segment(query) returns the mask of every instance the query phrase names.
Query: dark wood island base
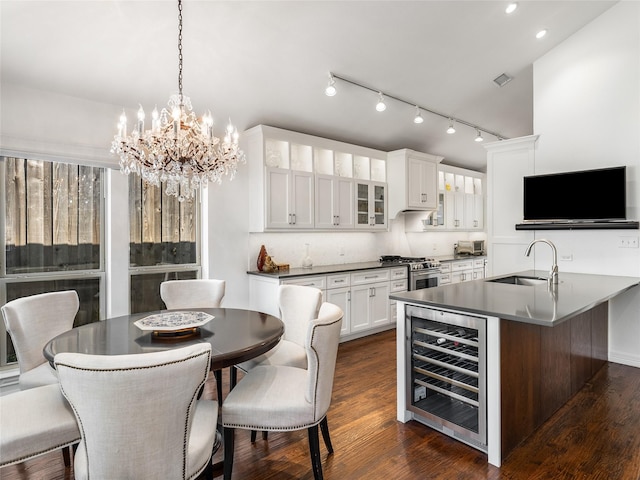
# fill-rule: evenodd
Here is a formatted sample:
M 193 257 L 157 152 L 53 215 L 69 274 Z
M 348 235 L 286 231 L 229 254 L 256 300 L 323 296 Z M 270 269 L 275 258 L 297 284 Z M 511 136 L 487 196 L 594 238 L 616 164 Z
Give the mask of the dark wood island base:
M 605 364 L 608 358 L 608 302 L 604 302 L 555 326 L 550 327 L 500 319 L 501 429 L 501 451 L 503 461 L 511 451 L 538 428 L 586 384 Z

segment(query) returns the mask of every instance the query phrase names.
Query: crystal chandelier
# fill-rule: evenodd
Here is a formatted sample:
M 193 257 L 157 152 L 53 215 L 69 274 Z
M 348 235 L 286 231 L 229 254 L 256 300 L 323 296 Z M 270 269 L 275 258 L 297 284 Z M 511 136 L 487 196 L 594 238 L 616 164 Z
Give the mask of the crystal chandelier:
M 179 55 L 178 94 L 170 97 L 168 104 L 160 113 L 153 108 L 151 130 L 144 130 L 145 113 L 141 105 L 138 111 L 136 124 L 131 134 L 127 134 L 127 120 L 124 110 L 120 117 L 118 129 L 111 146 L 111 152 L 119 155 L 121 172 L 125 174 L 136 173 L 147 183 L 157 186 L 166 181 L 166 193 L 177 197 L 181 201 L 192 198 L 200 187 L 205 187 L 209 181 L 221 183 L 223 176 L 230 174 L 232 180 L 235 175 L 238 162 L 245 162 L 245 155 L 238 145 L 238 131 L 230 122 L 226 129 L 225 135 L 221 140 L 213 135 L 213 119 L 210 113 L 204 115 L 200 122 L 193 111 L 190 99 L 182 93 L 182 1 L 178 0 L 178 49 Z

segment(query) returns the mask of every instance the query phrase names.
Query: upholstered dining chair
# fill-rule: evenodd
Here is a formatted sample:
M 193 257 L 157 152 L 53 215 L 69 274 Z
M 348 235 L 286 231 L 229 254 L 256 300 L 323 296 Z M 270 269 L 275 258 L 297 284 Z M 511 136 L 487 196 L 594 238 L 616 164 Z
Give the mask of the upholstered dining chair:
M 259 365 L 284 365 L 307 369 L 307 355 L 305 349 L 306 336 L 309 322 L 317 318 L 322 301 L 322 291 L 314 287 L 294 285 L 280 285 L 278 291 L 277 305 L 280 311 L 280 317 L 285 326 L 283 339 L 271 350 L 260 356 L 237 365 L 239 369 L 245 373 Z
M 72 406 L 82 436 L 74 460 L 75 479 L 140 479 L 144 478 L 181 479 L 193 479 L 206 470 L 207 475 L 212 475 L 211 457 L 218 446 L 216 426 L 218 411 L 217 402 L 210 400 L 198 400 L 198 395 L 206 380 L 210 365 L 211 347 L 207 342 L 165 351 L 138 354 L 105 356 L 76 353 L 58 353 L 54 359 L 62 392 Z
M 317 319 L 308 324 L 305 345 L 305 349 L 308 360 L 308 369 L 303 369 L 292 366 L 272 365 L 263 365 L 257 366 L 248 372 L 228 395 L 222 406 L 222 421 L 224 433 L 224 480 L 231 480 L 233 464 L 235 428 L 268 431 L 289 431 L 307 429 L 308 433 L 312 466 L 315 480 L 323 479 L 318 434 L 319 424 L 328 453 L 333 453 L 327 421 L 327 412 L 330 406 L 343 311 L 332 303 L 323 303 Z
M 45 385 L 15 392 L 0 396 L 0 467 L 21 463 L 37 456 L 62 448 L 64 453 L 70 450 L 66 448 L 78 443 L 80 439 L 80 434 L 74 414 L 69 404 L 63 396 L 58 383 Z M 70 466 L 70 455 L 64 455 L 65 466 Z
M 188 280 L 173 280 L 165 281 L 160 284 L 160 296 L 168 309 L 207 308 L 216 308 L 220 307 L 224 297 L 226 288 L 226 281 L 217 279 L 190 279 Z M 217 395 L 219 406 L 222 402 L 222 371 L 217 369 L 214 373 Z
M 58 382 L 56 374 L 43 355 L 43 349 L 47 342 L 58 335 L 73 328 L 74 319 L 79 309 L 79 300 L 76 291 L 60 291 L 40 294 L 19 298 L 9 302 L 0 308 L 6 327 L 14 346 L 20 371 L 19 386 L 21 390 L 27 389 Z

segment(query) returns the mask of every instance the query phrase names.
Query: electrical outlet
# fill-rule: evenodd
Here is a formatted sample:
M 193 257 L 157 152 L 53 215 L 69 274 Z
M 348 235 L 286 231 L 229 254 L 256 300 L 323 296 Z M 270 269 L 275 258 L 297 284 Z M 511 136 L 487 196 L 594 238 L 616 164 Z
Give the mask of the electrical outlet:
M 573 259 L 573 258 L 572 254 L 563 254 L 565 255 L 560 255 L 560 261 L 572 261 Z
M 620 236 L 618 239 L 618 248 L 638 248 L 639 244 L 639 242 L 638 237 L 630 236 Z
M 343 246 L 340 246 L 339 249 L 339 256 L 343 256 L 345 255 L 345 251 Z

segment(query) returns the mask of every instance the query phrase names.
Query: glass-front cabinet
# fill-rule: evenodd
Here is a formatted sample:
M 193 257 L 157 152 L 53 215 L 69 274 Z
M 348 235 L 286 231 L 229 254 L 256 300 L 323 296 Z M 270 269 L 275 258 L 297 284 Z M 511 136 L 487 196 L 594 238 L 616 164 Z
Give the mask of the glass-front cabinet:
M 368 148 L 262 125 L 259 125 L 243 133 L 243 145 L 250 167 L 250 232 L 294 230 L 354 230 L 387 229 L 388 222 L 386 153 Z

